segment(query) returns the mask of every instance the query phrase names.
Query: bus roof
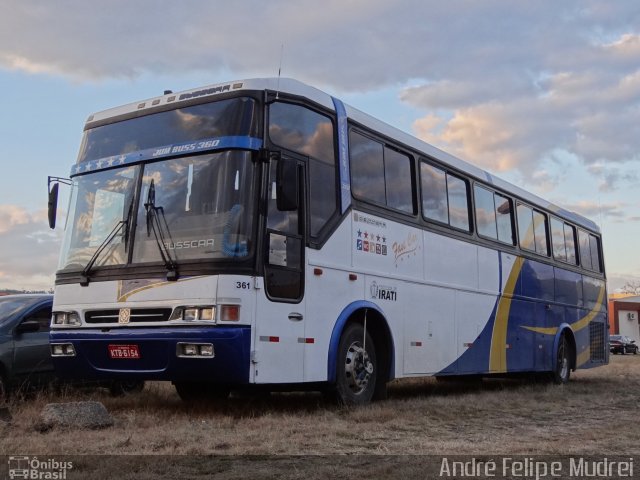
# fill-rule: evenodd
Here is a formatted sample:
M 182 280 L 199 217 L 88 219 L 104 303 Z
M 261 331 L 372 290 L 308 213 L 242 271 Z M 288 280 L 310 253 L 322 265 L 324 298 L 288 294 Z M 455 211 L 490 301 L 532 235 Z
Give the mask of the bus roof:
M 142 115 L 160 108 L 165 108 L 199 98 L 213 100 L 215 96 L 225 93 L 246 90 L 269 90 L 306 98 L 330 110 L 334 110 L 333 98 L 328 94 L 318 89 L 291 78 L 255 78 L 222 83 L 163 95 L 109 109 L 92 114 L 87 120 L 85 130 L 96 125 L 105 123 L 112 118 L 127 116 L 138 113 Z M 349 105 L 345 105 L 347 117 L 379 133 L 471 176 L 514 195 L 531 204 L 547 210 L 580 226 L 596 232 L 601 231 L 595 222 L 577 213 L 564 209 L 490 173 L 472 164 L 433 146 L 399 129 L 381 121 Z

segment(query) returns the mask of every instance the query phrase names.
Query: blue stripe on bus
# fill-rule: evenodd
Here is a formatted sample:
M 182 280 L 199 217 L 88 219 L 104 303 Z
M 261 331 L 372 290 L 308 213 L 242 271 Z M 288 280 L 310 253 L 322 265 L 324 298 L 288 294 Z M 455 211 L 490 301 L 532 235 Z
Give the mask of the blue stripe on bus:
M 577 365 L 583 368 L 590 366 L 590 359 L 585 354 L 590 344 L 589 322 L 574 330 L 574 326 L 595 312 L 591 321 L 606 324 L 606 305 L 599 299 L 602 295 L 603 282 L 543 264 L 532 260 L 525 259 L 512 292 L 503 291 L 497 296 L 495 305 L 481 332 L 469 347 L 457 359 L 440 371 L 436 375 L 503 373 L 529 371 L 552 371 L 556 362 L 555 354 L 560 336 L 567 329 L 572 332 L 576 341 L 577 353 L 585 355 L 585 363 Z M 504 369 L 492 371 L 490 363 L 493 333 L 501 297 L 512 295 L 509 308 L 505 344 L 494 347 L 506 350 Z M 555 290 L 555 296 L 548 295 Z
M 119 155 L 112 156 L 84 162 L 74 165 L 71 170 L 71 176 L 82 174 L 113 167 L 123 166 L 134 163 L 147 160 L 164 158 L 182 154 L 231 149 L 258 150 L 262 147 L 262 140 L 258 138 L 245 136 L 228 136 L 224 137 L 217 137 L 207 138 L 199 140 L 161 146 Z
M 348 152 L 348 127 L 346 111 L 343 103 L 334 97 L 332 97 L 336 112 L 337 118 L 338 157 L 339 165 L 339 171 L 341 191 L 341 212 L 344 214 L 351 204 L 350 176 Z

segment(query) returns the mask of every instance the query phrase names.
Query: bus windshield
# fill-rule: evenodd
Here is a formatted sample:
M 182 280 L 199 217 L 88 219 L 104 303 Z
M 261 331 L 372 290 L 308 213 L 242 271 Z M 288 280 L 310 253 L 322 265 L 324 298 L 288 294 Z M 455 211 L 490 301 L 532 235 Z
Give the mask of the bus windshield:
M 133 252 L 133 263 L 159 262 L 161 256 L 148 212 L 149 190 L 153 181 L 155 192 L 153 206 L 157 212 L 156 228 L 161 230 L 164 244 L 172 259 L 178 261 L 202 259 L 240 259 L 248 256 L 252 247 L 253 207 L 254 200 L 253 181 L 253 165 L 250 151 L 227 151 L 213 154 L 187 157 L 144 165 Z
M 213 260 L 245 259 L 252 253 L 253 241 L 254 169 L 250 152 L 236 150 L 199 155 L 118 168 L 75 177 L 68 220 L 59 268 L 63 270 L 82 270 L 112 231 L 122 225 L 118 233 L 103 250 L 95 262 L 95 267 L 161 262 L 160 242 L 164 243 L 162 250 L 168 251 L 174 262 Z M 157 220 L 155 224 L 149 221 L 148 206 L 149 189 L 153 183 L 154 193 L 153 206 Z M 153 232 L 154 228 L 162 233 L 160 240 Z

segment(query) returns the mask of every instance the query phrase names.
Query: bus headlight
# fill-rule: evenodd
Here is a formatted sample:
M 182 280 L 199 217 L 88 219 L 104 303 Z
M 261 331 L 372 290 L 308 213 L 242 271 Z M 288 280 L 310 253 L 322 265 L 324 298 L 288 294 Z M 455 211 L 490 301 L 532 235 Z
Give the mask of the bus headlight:
M 215 318 L 215 306 L 199 306 L 197 307 L 179 307 L 175 308 L 169 320 L 174 320 L 195 321 L 199 320 L 206 321 L 213 321 Z
M 52 326 L 77 326 L 81 325 L 80 317 L 77 312 L 53 312 L 52 317 Z

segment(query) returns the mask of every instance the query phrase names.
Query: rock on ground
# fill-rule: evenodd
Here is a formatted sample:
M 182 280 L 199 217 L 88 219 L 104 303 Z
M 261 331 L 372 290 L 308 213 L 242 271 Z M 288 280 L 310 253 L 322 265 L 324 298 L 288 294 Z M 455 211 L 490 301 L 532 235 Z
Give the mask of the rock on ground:
M 39 431 L 45 431 L 57 426 L 86 429 L 98 429 L 110 427 L 114 424 L 114 420 L 102 403 L 94 401 L 84 401 L 82 402 L 56 403 L 47 404 L 43 409 L 40 416 L 40 420 L 36 427 Z

